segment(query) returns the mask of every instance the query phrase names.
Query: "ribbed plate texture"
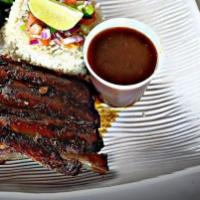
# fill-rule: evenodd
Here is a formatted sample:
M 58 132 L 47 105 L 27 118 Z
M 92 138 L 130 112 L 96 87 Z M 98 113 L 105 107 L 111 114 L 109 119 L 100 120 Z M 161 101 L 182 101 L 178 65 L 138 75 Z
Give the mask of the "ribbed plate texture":
M 91 172 L 86 171 L 75 177 L 67 177 L 45 169 L 29 159 L 8 162 L 4 165 L 0 166 L 0 191 L 15 191 L 39 193 L 40 192 L 55 192 L 79 190 L 89 188 L 110 186 L 133 182 L 170 173 L 200 164 L 200 54 L 200 37 L 199 24 L 196 24 L 193 12 L 187 4 L 188 0 L 98 0 L 102 7 L 103 13 L 106 19 L 117 17 L 129 17 L 137 19 L 148 24 L 157 32 L 160 37 L 163 48 L 164 56 L 164 61 L 159 73 L 151 83 L 141 100 L 131 107 L 124 109 L 119 109 L 119 116 L 109 129 L 105 135 L 105 147 L 102 151 L 109 154 L 109 160 L 110 172 L 104 176 L 100 176 Z

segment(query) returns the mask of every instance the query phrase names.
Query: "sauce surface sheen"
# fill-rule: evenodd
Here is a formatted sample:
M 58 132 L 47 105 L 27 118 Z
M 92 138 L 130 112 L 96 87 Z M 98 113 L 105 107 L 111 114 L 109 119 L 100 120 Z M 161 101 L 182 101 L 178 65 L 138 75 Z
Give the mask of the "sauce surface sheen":
M 135 84 L 145 80 L 146 79 L 151 76 L 155 69 L 157 61 L 157 53 L 156 49 L 150 39 L 141 33 L 135 30 L 128 28 L 122 28 L 117 27 L 106 30 L 98 34 L 92 41 L 89 47 L 88 56 L 88 60 L 90 65 L 97 75 L 103 79 L 112 83 L 122 85 L 126 85 Z

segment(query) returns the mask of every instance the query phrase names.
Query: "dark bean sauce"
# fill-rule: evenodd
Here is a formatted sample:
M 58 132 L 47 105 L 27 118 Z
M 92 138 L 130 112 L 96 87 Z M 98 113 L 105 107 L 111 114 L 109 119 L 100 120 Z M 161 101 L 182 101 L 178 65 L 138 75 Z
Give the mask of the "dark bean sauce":
M 157 52 L 152 42 L 146 36 L 139 32 L 132 29 L 126 28 L 112 28 L 98 34 L 92 41 L 89 47 L 88 56 L 89 63 L 94 71 L 98 75 L 105 80 L 115 84 L 124 85 L 128 85 L 138 83 L 146 79 L 151 76 L 155 69 L 157 61 Z

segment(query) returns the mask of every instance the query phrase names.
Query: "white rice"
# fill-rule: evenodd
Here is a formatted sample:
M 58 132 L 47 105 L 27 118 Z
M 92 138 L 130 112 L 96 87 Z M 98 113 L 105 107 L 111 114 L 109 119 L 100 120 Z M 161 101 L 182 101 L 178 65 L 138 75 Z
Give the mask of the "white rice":
M 46 46 L 30 45 L 29 43 L 29 39 L 25 32 L 20 29 L 20 24 L 24 18 L 27 18 L 27 14 L 29 10 L 28 5 L 28 0 L 15 0 L 14 6 L 13 4 L 8 21 L 3 32 L 5 45 L 4 48 L 4 54 L 10 55 L 13 59 L 20 60 L 24 60 L 30 63 L 38 66 L 42 66 L 53 70 L 72 75 L 82 75 L 86 74 L 86 71 L 83 60 L 82 49 L 71 48 L 69 49 L 56 45 L 45 47 Z

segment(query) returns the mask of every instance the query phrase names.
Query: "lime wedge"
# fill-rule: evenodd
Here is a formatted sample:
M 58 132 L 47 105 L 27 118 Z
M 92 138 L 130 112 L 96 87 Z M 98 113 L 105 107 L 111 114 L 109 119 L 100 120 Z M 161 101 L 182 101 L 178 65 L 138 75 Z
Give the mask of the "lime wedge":
M 53 29 L 64 31 L 64 30 L 68 30 L 72 28 L 82 19 L 83 15 L 83 13 L 73 8 L 62 3 L 58 2 L 54 0 L 29 0 L 29 6 L 30 10 L 35 17 L 42 21 L 49 26 L 55 28 Z

